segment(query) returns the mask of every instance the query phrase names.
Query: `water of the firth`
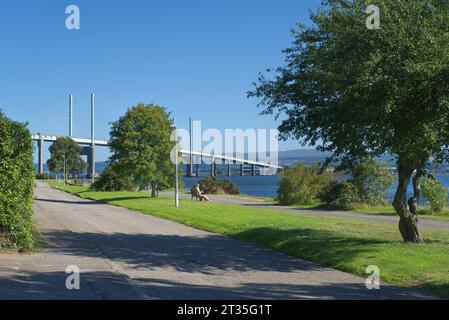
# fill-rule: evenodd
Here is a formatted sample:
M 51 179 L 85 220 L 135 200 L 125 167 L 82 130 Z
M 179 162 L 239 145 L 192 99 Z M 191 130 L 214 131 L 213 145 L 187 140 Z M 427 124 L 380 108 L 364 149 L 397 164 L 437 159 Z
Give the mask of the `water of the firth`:
M 246 195 L 255 196 L 269 197 L 273 198 L 276 197 L 278 188 L 279 178 L 278 176 L 234 176 L 228 177 L 224 176 L 220 176 L 219 179 L 225 179 L 233 181 L 239 188 L 242 194 Z M 184 177 L 183 181 L 186 188 L 189 188 L 202 179 L 204 179 L 206 174 L 204 172 L 204 176 L 200 177 Z M 441 181 L 444 186 L 449 186 L 449 175 L 436 175 L 436 178 Z M 389 200 L 391 200 L 394 195 L 394 193 L 397 185 L 393 185 L 390 191 Z M 410 184 L 409 189 L 409 194 L 412 195 L 412 188 Z

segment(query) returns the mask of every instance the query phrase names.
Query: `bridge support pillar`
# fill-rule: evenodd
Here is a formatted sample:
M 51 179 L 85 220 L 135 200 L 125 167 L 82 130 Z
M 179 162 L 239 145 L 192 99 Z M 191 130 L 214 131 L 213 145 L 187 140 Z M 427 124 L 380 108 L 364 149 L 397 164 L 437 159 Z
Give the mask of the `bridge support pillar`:
M 93 146 L 85 146 L 87 147 L 83 147 L 83 151 L 81 155 L 86 156 L 87 156 L 87 160 L 88 166 L 87 171 L 87 175 L 89 179 L 93 179 L 94 178 L 96 173 L 95 170 L 95 147 Z
M 227 174 L 228 177 L 232 176 L 232 165 L 230 162 L 227 166 L 228 171 Z
M 254 163 L 252 166 L 252 174 L 251 172 L 252 176 L 256 176 L 256 166 Z
M 200 170 L 199 163 L 197 163 L 196 166 L 196 176 L 198 176 L 199 178 L 200 174 Z
M 95 162 L 95 145 L 93 145 L 91 146 L 90 155 L 91 153 L 90 160 L 90 164 L 89 162 L 90 169 L 90 173 L 92 181 L 93 183 L 95 178 L 96 173 Z
M 211 176 L 214 176 L 212 177 L 216 176 L 216 163 L 214 157 L 211 162 Z
M 244 176 L 244 164 L 243 162 L 240 166 L 240 176 Z
M 44 141 L 41 136 L 40 140 L 38 140 L 38 171 L 39 175 L 42 175 L 44 173 L 43 166 L 43 147 Z

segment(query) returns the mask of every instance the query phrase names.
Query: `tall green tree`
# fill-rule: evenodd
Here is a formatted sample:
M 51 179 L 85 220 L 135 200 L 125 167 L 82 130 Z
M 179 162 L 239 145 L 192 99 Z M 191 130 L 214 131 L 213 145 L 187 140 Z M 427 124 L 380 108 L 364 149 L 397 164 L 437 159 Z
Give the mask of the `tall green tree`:
M 449 80 L 449 2 L 442 0 L 416 1 L 401 0 L 328 0 L 317 10 L 311 14 L 312 25 L 299 25 L 293 32 L 294 41 L 292 47 L 285 50 L 286 63 L 271 76 L 262 75 L 249 96 L 260 98 L 265 113 L 285 117 L 280 129 L 283 138 L 295 138 L 324 151 L 332 151 L 348 165 L 355 160 L 367 156 L 375 157 L 387 153 L 394 157 L 398 168 L 398 186 L 393 205 L 400 218 L 399 229 L 405 242 L 422 243 L 423 239 L 418 227 L 417 209 L 420 177 L 429 161 L 439 162 L 449 158 Z M 378 5 L 380 13 L 380 29 L 369 29 L 366 25 L 368 5 Z M 406 191 L 412 179 L 415 194 L 407 201 Z
M 133 178 L 134 182 L 142 189 L 147 187 L 151 187 L 151 196 L 156 197 L 159 191 L 174 186 L 175 167 L 171 159 L 171 152 L 175 144 L 171 139 L 173 121 L 170 118 L 170 113 L 164 108 L 160 106 L 149 104 L 150 105 L 140 104 L 128 110 L 128 112 L 117 121 L 112 123 L 110 148 L 113 153 L 110 162 L 115 164 L 114 168 L 118 168 Z
M 80 155 L 82 151 L 82 147 L 77 144 L 74 140 L 69 137 L 60 137 L 53 143 L 49 149 L 51 157 L 47 162 L 50 171 L 57 173 L 63 173 L 65 165 L 65 175 L 64 179 L 66 180 L 69 174 L 73 176 L 78 176 L 82 174 L 87 167 L 87 163 L 82 159 Z

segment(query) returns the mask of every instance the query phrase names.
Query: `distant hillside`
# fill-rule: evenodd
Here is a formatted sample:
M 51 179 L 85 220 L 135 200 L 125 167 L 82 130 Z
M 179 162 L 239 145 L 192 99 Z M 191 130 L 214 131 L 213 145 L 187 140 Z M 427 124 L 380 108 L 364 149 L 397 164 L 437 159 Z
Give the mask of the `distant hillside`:
M 299 163 L 303 163 L 309 165 L 316 163 L 321 163 L 326 160 L 326 158 L 332 156 L 332 153 L 326 152 L 322 152 L 312 149 L 300 149 L 296 150 L 292 150 L 279 152 L 279 162 L 281 166 L 293 166 Z M 383 155 L 377 159 L 383 162 L 388 163 L 392 166 L 396 166 L 389 155 Z
M 280 166 L 294 166 L 299 163 L 303 163 L 306 165 L 310 165 L 316 163 L 321 163 L 327 159 L 333 153 L 326 153 L 322 152 L 312 149 L 298 149 L 296 150 L 283 151 L 279 152 L 279 162 Z
M 298 149 L 296 150 L 280 151 L 279 154 L 279 158 L 281 159 L 298 158 L 296 159 L 305 158 L 325 158 L 333 154 L 331 153 L 326 153 L 322 152 L 312 149 Z

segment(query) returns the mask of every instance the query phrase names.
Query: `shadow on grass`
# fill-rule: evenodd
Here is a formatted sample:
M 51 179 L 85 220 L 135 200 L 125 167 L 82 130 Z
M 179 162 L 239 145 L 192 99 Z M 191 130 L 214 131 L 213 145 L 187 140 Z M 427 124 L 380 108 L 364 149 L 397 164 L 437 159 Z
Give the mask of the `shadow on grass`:
M 273 228 L 256 228 L 232 235 L 239 239 L 278 250 L 287 254 L 317 262 L 329 266 L 341 266 L 350 262 L 359 255 L 365 252 L 372 250 L 372 247 L 389 242 L 373 239 L 356 237 L 342 236 L 337 233 L 323 230 L 311 229 L 299 229 L 281 230 Z

